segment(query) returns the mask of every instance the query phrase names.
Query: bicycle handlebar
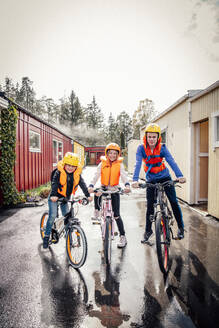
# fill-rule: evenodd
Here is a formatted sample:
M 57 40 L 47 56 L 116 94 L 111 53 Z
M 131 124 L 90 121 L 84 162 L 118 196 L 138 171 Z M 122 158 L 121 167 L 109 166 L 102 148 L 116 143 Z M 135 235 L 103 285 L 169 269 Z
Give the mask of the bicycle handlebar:
M 99 191 L 103 193 L 104 194 L 111 194 L 116 193 L 123 194 L 125 193 L 123 189 L 120 187 L 116 187 L 116 189 L 114 190 L 108 190 L 107 187 L 102 187 L 94 189 L 94 193 L 97 193 Z
M 166 181 L 162 183 L 158 182 L 159 183 L 147 183 L 149 182 L 143 183 L 139 183 L 139 188 L 140 188 L 144 189 L 149 187 L 156 188 L 157 188 L 158 185 L 160 185 L 164 187 L 170 185 L 174 185 L 180 182 L 178 181 L 180 180 L 169 180 L 167 181 Z
M 86 197 L 80 196 L 72 200 L 70 200 L 67 198 L 66 197 L 62 197 L 58 199 L 58 203 L 69 203 L 73 204 L 78 202 L 79 204 L 86 205 L 90 202 L 89 201 Z

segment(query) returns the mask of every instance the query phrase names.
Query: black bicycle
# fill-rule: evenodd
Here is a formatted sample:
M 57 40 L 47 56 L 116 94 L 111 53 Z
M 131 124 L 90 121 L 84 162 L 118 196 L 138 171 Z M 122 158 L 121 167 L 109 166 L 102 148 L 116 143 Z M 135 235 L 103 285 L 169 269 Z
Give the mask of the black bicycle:
M 180 181 L 176 180 L 172 181 L 173 180 L 169 180 L 162 183 L 157 183 L 153 184 L 151 183 L 147 183 L 139 184 L 139 188 L 145 188 L 150 187 L 154 188 L 155 196 L 154 210 L 154 214 L 150 218 L 152 222 L 155 222 L 156 247 L 159 266 L 161 271 L 166 274 L 169 269 L 170 260 L 169 255 L 169 250 L 171 243 L 171 238 L 175 240 L 179 240 L 179 237 L 174 236 L 172 228 L 174 221 L 173 214 L 168 205 L 167 198 L 165 192 L 165 187 L 177 184 Z
M 75 217 L 74 204 L 78 203 L 86 206 L 89 202 L 87 198 L 83 197 L 79 197 L 72 200 L 61 198 L 57 201 L 59 205 L 63 202 L 68 202 L 70 205 L 70 209 L 68 213 L 64 216 L 59 216 L 59 207 L 58 208 L 58 213 L 57 217 L 54 222 L 50 236 L 49 245 L 58 243 L 61 237 L 66 236 L 66 249 L 67 255 L 71 265 L 75 268 L 79 268 L 85 263 L 87 255 L 87 241 L 85 233 L 80 224 L 79 219 Z M 42 239 L 44 238 L 46 226 L 48 218 L 48 211 L 45 211 L 41 217 L 40 226 L 40 234 Z

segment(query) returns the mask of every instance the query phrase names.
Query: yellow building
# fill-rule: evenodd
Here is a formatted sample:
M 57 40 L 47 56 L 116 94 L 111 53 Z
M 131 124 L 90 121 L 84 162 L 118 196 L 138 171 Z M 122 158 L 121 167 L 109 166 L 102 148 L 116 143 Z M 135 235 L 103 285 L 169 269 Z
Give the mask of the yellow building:
M 82 168 L 85 164 L 85 149 L 84 149 L 85 147 L 79 143 L 75 141 L 74 142 L 74 152 L 78 154 L 79 155 L 79 159 L 80 163 L 82 166 Z

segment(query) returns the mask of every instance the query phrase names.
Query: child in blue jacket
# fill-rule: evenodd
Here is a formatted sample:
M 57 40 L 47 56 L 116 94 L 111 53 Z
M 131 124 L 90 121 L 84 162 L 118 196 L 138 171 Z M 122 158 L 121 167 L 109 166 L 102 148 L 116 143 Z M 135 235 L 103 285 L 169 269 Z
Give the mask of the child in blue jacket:
M 143 139 L 143 144 L 139 145 L 137 149 L 136 156 L 136 162 L 134 171 L 133 176 L 133 182 L 132 187 L 138 187 L 138 180 L 141 167 L 143 160 L 144 164 L 144 169 L 146 174 L 146 178 L 147 182 L 154 183 L 161 183 L 166 181 L 171 180 L 169 169 L 164 165 L 163 159 L 165 159 L 172 169 L 180 183 L 185 183 L 186 180 L 183 175 L 166 146 L 165 144 L 161 144 L 161 130 L 158 124 L 149 124 L 145 130 L 145 135 Z M 184 224 L 182 216 L 182 212 L 177 200 L 175 188 L 173 185 L 165 187 L 165 192 L 168 198 L 178 225 L 178 236 L 180 239 L 184 238 Z M 142 243 L 146 243 L 149 239 L 152 236 L 153 232 L 151 228 L 152 224 L 150 217 L 154 212 L 154 204 L 155 200 L 154 195 L 154 188 L 148 187 L 146 192 L 147 202 L 146 223 L 145 232 L 143 238 Z

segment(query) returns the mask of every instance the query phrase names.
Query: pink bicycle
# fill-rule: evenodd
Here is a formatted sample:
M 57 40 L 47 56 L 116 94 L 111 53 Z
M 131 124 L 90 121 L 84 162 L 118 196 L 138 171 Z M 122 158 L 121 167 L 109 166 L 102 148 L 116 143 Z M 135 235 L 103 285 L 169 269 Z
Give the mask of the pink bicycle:
M 94 190 L 95 193 L 99 191 L 102 193 L 100 206 L 101 208 L 101 231 L 103 243 L 104 253 L 105 262 L 108 266 L 111 262 L 112 242 L 113 238 L 114 240 L 115 226 L 115 221 L 113 212 L 112 207 L 112 203 L 111 194 L 115 193 L 124 194 L 124 191 L 120 188 L 116 188 L 116 189 L 112 191 L 107 189 L 107 187 L 103 187 Z

